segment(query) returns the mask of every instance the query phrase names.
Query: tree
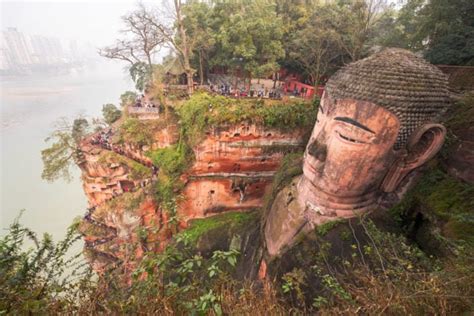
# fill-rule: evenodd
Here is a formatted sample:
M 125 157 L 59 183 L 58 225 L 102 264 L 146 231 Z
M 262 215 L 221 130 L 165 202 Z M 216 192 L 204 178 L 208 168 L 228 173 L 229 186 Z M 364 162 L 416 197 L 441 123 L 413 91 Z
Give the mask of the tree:
M 144 90 L 143 82 L 152 80 L 153 68 L 153 62 L 154 56 L 159 49 L 164 44 L 165 40 L 161 31 L 157 29 L 155 23 L 151 23 L 156 19 L 143 5 L 139 5 L 138 9 L 122 17 L 125 28 L 121 31 L 126 37 L 117 40 L 115 45 L 103 48 L 99 50 L 99 54 L 104 57 L 112 59 L 124 60 L 130 64 L 130 70 L 140 68 L 142 74 L 148 76 L 146 78 L 134 76 L 142 81 L 140 85 Z
M 150 68 L 146 63 L 140 62 L 136 62 L 138 63 L 133 64 L 129 71 L 133 81 L 135 82 L 135 88 L 140 91 L 143 91 L 152 84 L 155 78 L 153 76 L 153 68 Z
M 115 122 L 121 117 L 122 113 L 114 104 L 106 104 L 102 106 L 102 111 L 105 122 L 110 125 Z
M 190 59 L 192 48 L 189 42 L 188 38 L 183 21 L 183 13 L 182 11 L 183 5 L 181 0 L 173 0 L 176 17 L 176 26 L 178 30 L 179 41 L 170 38 L 169 42 L 172 46 L 177 52 L 182 59 L 183 67 L 187 77 L 188 94 L 193 92 L 193 75 L 194 71 L 191 67 L 190 63 Z
M 263 0 L 256 1 L 230 2 L 221 2 L 217 3 L 213 11 L 212 21 L 213 27 L 215 33 L 216 45 L 212 59 L 211 64 L 226 66 L 236 73 L 239 71 L 246 73 L 249 77 L 255 76 L 260 77 L 268 75 L 275 71 L 279 68 L 278 60 L 284 57 L 285 54 L 282 43 L 283 31 L 280 18 L 276 14 L 276 5 Z
M 89 131 L 90 127 L 88 121 L 81 117 L 74 120 L 72 126 L 67 119 L 63 118 L 56 123 L 55 129 L 45 141 L 47 142 L 54 141 L 54 143 L 48 148 L 41 151 L 41 155 L 43 163 L 42 179 L 52 182 L 61 178 L 62 178 L 69 182 L 72 178 L 70 173 L 70 169 L 74 164 L 79 162 L 81 153 L 78 147 L 81 140 Z
M 137 93 L 136 93 L 132 91 L 125 91 L 125 92 L 121 94 L 120 99 L 121 100 L 120 105 L 122 107 L 133 104 L 136 100 L 138 96 Z
M 393 21 L 388 22 L 387 28 L 389 29 L 387 33 L 384 37 L 379 39 L 379 43 L 383 46 L 392 47 L 398 47 L 418 51 L 423 49 L 423 37 L 419 31 L 420 16 L 419 13 L 425 1 L 423 0 L 410 0 L 394 14 Z
M 89 132 L 89 127 L 90 127 L 88 122 L 85 118 L 81 117 L 79 117 L 73 121 L 73 124 L 71 134 L 72 139 L 77 143 Z
M 285 50 L 285 58 L 280 61 L 280 62 L 285 68 L 294 72 L 299 73 L 304 71 L 299 63 L 295 62 L 290 53 L 293 51 L 293 41 L 297 31 L 306 27 L 309 19 L 314 9 L 315 5 L 314 1 L 302 0 L 276 0 L 276 14 L 281 18 L 283 32 L 282 43 Z
M 383 46 L 393 46 L 400 47 L 422 52 L 429 61 L 436 64 L 474 65 L 474 5 L 472 1 L 462 0 L 455 0 L 451 1 L 443 0 L 432 0 L 428 1 L 418 0 L 407 0 L 398 12 L 395 20 L 392 25 L 391 30 L 383 42 Z
M 155 29 L 163 40 L 164 43 L 178 56 L 187 78 L 187 85 L 189 94 L 193 93 L 193 79 L 194 69 L 191 67 L 190 60 L 192 52 L 192 43 L 189 39 L 185 28 L 183 11 L 184 5 L 181 0 L 173 0 L 173 8 L 170 13 L 172 14 L 174 24 L 170 25 L 162 16 L 160 13 L 149 11 L 144 15 L 144 19 Z
M 334 21 L 338 18 L 338 12 L 337 7 L 330 5 L 325 5 L 316 8 L 304 27 L 296 32 L 291 43 L 290 57 L 310 76 L 315 86 L 319 84 L 321 78 L 328 70 L 331 65 L 336 63 L 341 55 L 340 38 L 333 25 Z
M 429 0 L 420 10 L 420 23 L 419 25 L 420 35 L 423 39 L 425 44 L 425 55 L 427 59 L 433 63 L 443 64 L 466 65 L 474 65 L 474 2 L 467 0 Z
M 339 3 L 340 10 L 336 20 L 337 24 L 335 26 L 339 36 L 340 45 L 348 56 L 350 61 L 355 61 L 365 56 L 370 48 L 371 40 L 377 37 L 377 33 L 380 28 L 380 22 L 383 21 L 387 14 L 391 14 L 390 6 L 386 0 L 341 0 Z
M 215 44 L 214 32 L 210 24 L 210 20 L 212 9 L 207 3 L 194 1 L 189 1 L 183 8 L 184 17 L 183 22 L 186 33 L 191 43 L 193 51 L 191 63 L 195 61 L 195 66 L 199 71 L 200 85 L 204 85 L 205 70 L 205 66 L 208 62 L 209 57 L 209 53 Z

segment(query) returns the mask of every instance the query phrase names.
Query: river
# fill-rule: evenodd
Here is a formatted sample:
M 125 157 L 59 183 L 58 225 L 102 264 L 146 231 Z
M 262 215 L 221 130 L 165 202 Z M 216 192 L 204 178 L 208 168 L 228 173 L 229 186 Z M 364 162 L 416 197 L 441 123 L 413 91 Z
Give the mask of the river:
M 6 234 L 6 229 L 22 209 L 26 210 L 21 218 L 21 223 L 41 234 L 45 232 L 52 234 L 55 240 L 62 238 L 67 228 L 75 218 L 84 214 L 88 205 L 81 186 L 79 169 L 75 166 L 73 172 L 74 178 L 70 183 L 60 179 L 52 184 L 41 179 L 42 168 L 41 151 L 49 145 L 43 140 L 53 131 L 55 122 L 62 117 L 73 118 L 81 113 L 89 117 L 101 116 L 102 105 L 108 103 L 119 104 L 119 96 L 126 90 L 133 90 L 133 84 L 122 69 L 122 65 L 106 60 L 66 75 L 53 76 L 49 75 L 18 78 L 2 79 L 1 84 L 0 115 L 0 209 L 0 236 Z

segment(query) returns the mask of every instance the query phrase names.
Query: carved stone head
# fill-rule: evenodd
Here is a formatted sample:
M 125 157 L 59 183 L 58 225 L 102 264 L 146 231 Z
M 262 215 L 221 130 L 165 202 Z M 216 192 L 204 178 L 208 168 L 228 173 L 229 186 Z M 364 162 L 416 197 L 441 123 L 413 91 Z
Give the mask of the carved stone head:
M 298 228 L 291 227 L 283 220 L 285 216 L 273 205 L 265 228 L 266 240 L 271 252 L 275 253 L 293 238 L 295 229 L 301 230 L 305 224 L 316 225 L 342 217 L 347 218 L 377 207 L 383 193 L 396 191 L 405 176 L 434 156 L 442 146 L 446 131 L 437 121 L 450 104 L 446 76 L 437 68 L 408 51 L 400 49 L 387 49 L 341 69 L 328 81 L 320 106 L 316 123 L 304 155 L 303 174 L 294 184 L 293 194 L 295 202 L 286 209 L 292 213 L 290 222 L 296 220 Z M 278 235 L 276 244 L 271 239 Z M 273 220 L 272 216 L 279 218 L 278 223 Z

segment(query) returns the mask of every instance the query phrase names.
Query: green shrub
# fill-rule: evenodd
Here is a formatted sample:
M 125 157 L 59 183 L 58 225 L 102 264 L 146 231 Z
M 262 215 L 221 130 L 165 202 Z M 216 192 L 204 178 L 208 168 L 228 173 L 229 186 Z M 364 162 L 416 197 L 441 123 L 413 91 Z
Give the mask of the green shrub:
M 110 125 L 115 122 L 121 117 L 122 113 L 114 104 L 106 104 L 102 106 L 102 111 L 105 122 Z
M 168 147 L 154 150 L 147 153 L 147 156 L 151 158 L 154 165 L 159 168 L 167 174 L 176 177 L 180 175 L 186 168 L 189 164 L 189 158 L 191 151 L 187 146 L 179 144 L 175 145 L 172 145 Z
M 128 105 L 133 105 L 138 95 L 135 92 L 131 91 L 126 91 L 120 95 L 120 99 L 121 103 L 120 102 L 121 107 L 130 106 Z
M 181 127 L 186 140 L 191 146 L 195 145 L 209 128 L 224 125 L 231 125 L 246 121 L 253 123 L 260 124 L 266 127 L 289 131 L 296 128 L 309 129 L 313 127 L 316 117 L 317 109 L 313 104 L 301 101 L 285 102 L 272 100 L 234 99 L 228 98 L 221 96 L 213 96 L 206 93 L 196 93 L 188 100 L 181 105 L 178 110 L 181 120 Z
M 38 237 L 36 233 L 20 224 L 18 218 L 10 226 L 6 235 L 0 239 L 0 314 L 56 314 L 67 308 L 71 309 L 75 298 L 83 297 L 89 290 L 91 271 L 81 265 L 80 254 L 71 255 L 67 252 L 83 237 L 76 231 L 80 222 L 76 222 L 69 227 L 63 240 L 55 243 L 49 234 L 44 234 L 42 238 Z
M 142 146 L 147 145 L 151 145 L 153 140 L 153 133 L 144 122 L 139 120 L 135 118 L 127 118 L 120 126 L 119 132 L 121 137 L 122 141 L 130 143 L 134 145 Z
M 429 219 L 432 225 L 432 229 L 435 236 L 439 236 L 434 227 L 439 226 L 442 237 L 447 237 L 457 241 L 462 240 L 466 241 L 472 246 L 474 246 L 474 238 L 471 236 L 474 231 L 474 186 L 463 182 L 454 178 L 443 171 L 438 164 L 433 164 L 427 171 L 416 185 L 404 198 L 401 203 L 394 207 L 390 210 L 393 216 L 401 222 L 407 222 L 410 224 L 405 229 L 410 230 L 414 220 L 413 216 L 418 213 L 422 213 L 424 217 Z

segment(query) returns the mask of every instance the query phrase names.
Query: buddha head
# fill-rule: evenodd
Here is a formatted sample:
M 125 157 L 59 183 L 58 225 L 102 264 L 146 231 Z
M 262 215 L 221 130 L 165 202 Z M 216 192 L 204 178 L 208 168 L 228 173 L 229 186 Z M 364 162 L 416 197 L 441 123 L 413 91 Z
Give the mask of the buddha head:
M 450 104 L 446 78 L 440 70 L 408 51 L 400 49 L 386 49 L 367 58 L 350 64 L 335 73 L 327 83 L 319 108 L 316 122 L 304 154 L 303 175 L 295 179 L 277 194 L 265 218 L 264 233 L 267 254 L 271 257 L 279 254 L 296 240 L 298 235 L 311 231 L 315 226 L 340 218 L 349 218 L 379 207 L 390 196 L 391 201 L 401 197 L 414 170 L 423 165 L 437 153 L 443 144 L 446 130 L 438 121 Z
M 303 175 L 298 184 L 298 200 L 315 218 L 326 217 L 352 217 L 359 211 L 368 210 L 375 207 L 383 193 L 396 191 L 405 177 L 413 170 L 421 166 L 436 154 L 442 146 L 446 131 L 438 121 L 449 105 L 449 97 L 446 77 L 439 69 L 408 51 L 400 49 L 386 49 L 365 59 L 352 63 L 338 71 L 328 82 L 320 104 L 316 123 L 306 149 L 304 158 Z
M 440 70 L 408 51 L 400 49 L 386 49 L 367 58 L 350 64 L 335 73 L 327 83 L 318 111 L 316 123 L 304 154 L 303 175 L 292 180 L 290 184 L 277 194 L 265 218 L 264 233 L 267 254 L 271 257 L 279 254 L 296 240 L 298 235 L 311 231 L 315 226 L 340 218 L 349 218 L 379 207 L 386 197 L 401 197 L 412 172 L 433 157 L 442 146 L 446 132 L 439 119 L 449 106 L 449 94 L 447 88 L 447 80 Z

